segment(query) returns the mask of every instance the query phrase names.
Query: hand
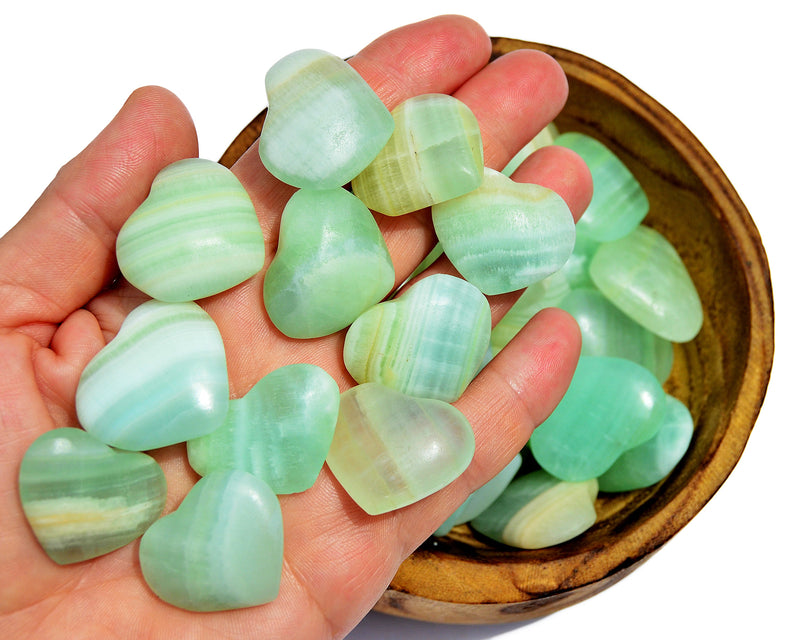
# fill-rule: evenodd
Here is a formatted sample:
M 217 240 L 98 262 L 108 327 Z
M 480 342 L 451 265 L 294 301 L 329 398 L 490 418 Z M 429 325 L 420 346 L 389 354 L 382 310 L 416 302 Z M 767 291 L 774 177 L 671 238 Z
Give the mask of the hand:
M 84 151 L 64 167 L 21 222 L 0 240 L 0 495 L 3 523 L 0 535 L 0 627 L 2 637 L 182 637 L 190 627 L 194 637 L 341 638 L 370 610 L 402 562 L 470 493 L 500 470 L 525 444 L 533 428 L 547 416 L 566 389 L 579 354 L 579 332 L 570 317 L 554 309 L 538 314 L 507 348 L 484 369 L 456 404 L 471 422 L 477 439 L 473 463 L 461 477 L 433 496 L 399 511 L 372 518 L 360 510 L 324 467 L 316 484 L 304 493 L 281 497 L 286 538 L 284 570 L 278 599 L 264 606 L 212 614 L 190 613 L 163 603 L 147 589 L 138 566 L 138 542 L 95 560 L 61 567 L 50 561 L 38 545 L 24 517 L 18 497 L 17 475 L 24 450 L 43 432 L 60 426 L 78 426 L 73 400 L 82 368 L 116 333 L 127 313 L 146 298 L 118 277 L 113 246 L 120 226 L 147 194 L 154 175 L 169 162 L 197 155 L 197 138 L 187 111 L 171 93 L 151 86 L 134 92 L 116 117 Z M 487 166 L 499 169 L 559 112 L 567 96 L 564 73 L 552 59 L 537 51 L 517 51 L 489 64 L 490 40 L 479 26 L 464 17 L 446 16 L 407 26 L 384 35 L 349 61 L 391 108 L 410 96 L 428 92 L 451 93 L 471 107 L 481 124 Z M 268 372 L 287 363 L 308 362 L 324 367 L 344 390 L 354 384 L 342 362 L 343 333 L 303 342 L 284 337 L 271 325 L 262 302 L 263 271 L 245 283 L 200 303 L 217 322 L 226 345 L 232 397 L 239 397 Z M 590 199 L 591 181 L 586 167 L 572 152 L 556 147 L 540 150 L 517 170 L 514 179 L 547 185 L 562 194 L 577 219 Z M 267 243 L 267 265 L 275 251 L 281 210 L 293 190 L 269 176 L 252 147 L 233 168 L 255 203 Z M 399 285 L 436 243 L 428 211 L 396 218 L 377 216 L 395 265 Z M 188 465 L 183 444 L 152 452 L 168 476 L 167 512 L 174 510 L 198 478 Z M 510 294 L 490 299 L 495 323 L 516 297 Z M 434 270 L 455 273 L 442 259 Z

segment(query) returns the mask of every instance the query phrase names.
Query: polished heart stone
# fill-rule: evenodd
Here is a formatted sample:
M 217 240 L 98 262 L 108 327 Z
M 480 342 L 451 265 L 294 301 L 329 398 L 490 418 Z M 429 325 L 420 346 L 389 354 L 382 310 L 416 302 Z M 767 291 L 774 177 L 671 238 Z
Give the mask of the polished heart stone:
M 260 605 L 274 600 L 278 595 L 283 559 L 283 522 L 278 499 L 266 483 L 242 470 L 217 471 L 200 479 L 188 494 L 176 511 L 156 521 L 142 537 L 139 554 L 141 568 L 145 581 L 156 595 L 169 604 L 192 611 L 220 611 Z
M 325 461 L 337 421 L 339 402 L 339 388 L 333 378 L 323 369 L 311 364 L 300 363 L 281 367 L 267 374 L 241 398 L 231 400 L 224 425 L 207 435 L 187 442 L 189 463 L 196 472 L 204 476 L 216 470 L 235 469 L 246 471 L 262 479 L 278 494 L 302 492 L 313 485 Z
M 651 438 L 661 423 L 665 406 L 665 393 L 655 376 L 641 365 L 620 358 L 593 356 L 581 356 L 567 392 L 549 417 L 534 430 L 529 442 L 532 453 L 540 466 L 561 480 L 579 482 L 597 477 L 606 471 L 623 452 Z
M 694 428 L 693 418 L 687 407 L 679 399 L 667 394 L 664 416 L 656 434 L 645 442 L 624 452 L 605 473 L 598 478 L 600 489 L 607 492 L 627 491 L 653 485 L 665 478 L 675 467 L 685 454 L 691 442 Z
M 263 290 L 265 307 L 272 321 L 281 332 L 292 338 L 313 338 L 334 333 L 348 326 L 367 308 L 377 303 L 389 293 L 394 283 L 395 274 L 388 249 L 372 214 L 360 200 L 343 188 L 327 190 L 299 190 L 287 202 L 281 220 L 277 252 L 266 273 Z
M 51 559 L 61 565 L 79 562 L 99 556 L 119 548 L 139 537 L 160 515 L 166 502 L 166 479 L 159 465 L 146 454 L 112 449 L 81 429 L 59 428 L 42 434 L 28 448 L 23 458 L 19 473 L 19 491 L 23 510 L 39 543 Z
M 515 479 L 492 504 L 471 522 L 471 526 L 481 534 L 507 545 L 525 549 L 538 549 L 560 544 L 574 538 L 588 530 L 598 520 L 594 504 L 598 493 L 598 481 L 594 479 L 578 482 L 568 482 L 562 481 L 543 470 L 538 470 Z
M 664 339 L 680 343 L 690 341 L 699 333 L 703 320 L 703 311 L 698 292 L 680 256 L 670 242 L 655 229 L 641 225 L 622 239 L 602 244 L 598 249 L 590 265 L 590 274 L 598 289 L 604 293 L 608 299 L 633 319 Z
M 599 242 L 608 242 L 625 236 L 641 222 L 649 211 L 649 202 L 643 189 L 628 167 L 611 150 L 598 140 L 585 134 L 576 132 L 567 132 L 561 134 L 554 140 L 554 144 L 571 149 L 582 157 L 590 171 L 593 183 L 593 194 L 589 205 L 579 221 L 577 226 L 590 237 Z
M 464 194 L 479 186 L 483 177 L 483 148 L 478 122 L 471 110 L 456 98 L 443 94 L 423 94 L 405 100 L 392 111 L 395 124 L 393 135 L 376 157 L 352 182 L 352 190 L 369 208 L 390 216 L 402 215 Z
M 377 382 L 406 394 L 452 402 L 460 396 L 480 368 L 488 349 L 491 324 L 491 314 L 487 299 L 477 288 L 460 278 L 444 274 L 436 274 L 420 279 L 398 298 L 375 305 L 359 316 L 347 331 L 344 346 L 345 367 L 358 383 Z
M 439 526 L 433 535 L 440 536 L 446 535 L 454 526 L 468 522 L 480 514 L 499 497 L 512 480 L 522 464 L 522 456 L 517 453 L 501 471 L 486 483 L 471 493 L 458 509 Z
M 270 68 L 264 79 L 269 107 L 260 138 L 258 151 L 264 165 L 277 179 L 297 187 L 315 189 L 329 189 L 346 185 L 372 161 L 391 136 L 394 126 L 393 118 L 376 94 L 354 69 L 341 58 L 317 49 L 304 49 L 287 55 Z
M 221 425 L 228 410 L 228 379 L 224 347 L 218 328 L 209 315 L 194 302 L 172 303 L 151 300 L 134 309 L 124 321 L 117 336 L 92 359 L 81 374 L 76 395 L 76 407 L 79 420 L 83 427 L 104 443 L 120 448 L 139 451 L 163 447 L 207 434 Z
M 450 404 L 436 400 L 411 397 L 376 383 L 366 383 L 347 390 L 341 396 L 339 416 L 327 463 L 333 474 L 352 499 L 368 514 L 376 515 L 404 507 L 430 495 L 449 484 L 464 471 L 472 459 L 475 445 L 473 432 L 467 418 Z
M 462 276 L 488 295 L 506 293 L 524 288 L 548 276 L 563 266 L 572 251 L 575 239 L 575 225 L 569 209 L 564 200 L 553 191 L 538 185 L 514 182 L 499 172 L 486 168 L 482 185 L 466 195 L 432 206 L 432 217 L 435 230 L 444 252 Z
M 172 163 L 158 173 L 147 197 L 120 229 L 116 246 L 117 259 L 123 276 L 133 285 L 153 298 L 170 302 L 192 301 L 219 293 L 239 284 L 259 271 L 264 264 L 265 248 L 261 228 L 250 196 L 230 169 L 212 161 L 192 157 Z
M 671 342 L 654 334 L 622 312 L 600 292 L 594 289 L 574 289 L 558 303 L 558 306 L 571 314 L 580 328 L 582 337 L 581 354 L 591 356 L 607 356 L 623 358 L 634 361 L 651 371 L 661 383 L 665 382 L 671 371 L 673 360 L 673 346 Z

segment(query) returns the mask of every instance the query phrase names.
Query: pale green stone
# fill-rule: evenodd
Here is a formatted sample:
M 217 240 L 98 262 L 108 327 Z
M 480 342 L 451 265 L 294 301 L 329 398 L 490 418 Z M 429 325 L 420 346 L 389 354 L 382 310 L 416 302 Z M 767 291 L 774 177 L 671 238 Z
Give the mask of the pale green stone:
M 631 361 L 618 358 L 594 356 L 581 356 L 567 392 L 549 417 L 533 431 L 529 444 L 535 459 L 549 473 L 565 481 L 578 482 L 598 477 L 607 470 L 624 451 L 644 442 L 654 435 L 661 422 L 665 408 L 665 394 L 658 380 L 645 368 Z
M 589 271 L 590 264 L 593 257 L 601 243 L 599 243 L 589 238 L 577 224 L 576 226 L 576 240 L 572 253 L 561 270 L 572 288 L 596 288 L 591 278 Z
M 546 127 L 541 130 L 534 138 L 519 150 L 508 164 L 503 168 L 502 173 L 510 177 L 525 160 L 535 151 L 545 146 L 551 145 L 559 134 L 557 127 L 554 123 L 549 123 Z
M 327 462 L 330 469 L 350 497 L 368 514 L 375 515 L 401 508 L 422 499 L 448 485 L 466 469 L 472 459 L 475 445 L 473 431 L 466 417 L 450 404 L 438 400 L 411 397 L 375 383 L 366 383 L 347 390 L 341 396 L 339 417 Z
M 446 519 L 434 533 L 435 536 L 445 536 L 454 526 L 468 522 L 480 514 L 495 501 L 510 483 L 521 466 L 523 457 L 517 453 L 501 471 L 486 483 L 471 493 L 467 498 L 451 516 Z
M 633 320 L 617 308 L 600 292 L 594 289 L 574 289 L 559 302 L 558 306 L 571 314 L 581 329 L 582 341 L 580 354 L 590 356 L 607 356 L 623 358 L 634 361 L 651 371 L 662 384 L 669 376 L 673 362 L 673 347 L 672 343 L 656 335 Z
M 319 366 L 301 363 L 281 367 L 266 375 L 242 398 L 231 400 L 224 424 L 210 434 L 187 442 L 187 448 L 190 465 L 199 474 L 204 476 L 214 471 L 228 469 L 247 471 L 265 481 L 277 495 L 304 491 L 313 485 L 324 463 L 333 435 L 339 408 L 339 388 L 331 376 Z
M 538 470 L 515 479 L 492 504 L 471 522 L 471 526 L 481 534 L 507 545 L 527 549 L 537 549 L 557 545 L 572 539 L 585 532 L 596 522 L 597 516 L 594 503 L 598 493 L 598 481 L 592 478 L 581 482 L 568 482 L 562 481 L 543 470 Z
M 598 478 L 600 489 L 606 492 L 615 492 L 631 490 L 650 486 L 660 481 L 670 473 L 686 453 L 691 442 L 694 428 L 693 418 L 687 407 L 675 397 L 667 395 L 664 417 L 658 430 L 654 436 L 645 442 L 624 452 L 605 473 Z
M 192 611 L 219 611 L 260 605 L 274 600 L 278 594 L 283 561 L 283 523 L 278 499 L 266 483 L 243 471 L 230 470 L 215 472 L 199 480 L 186 497 L 176 511 L 156 521 L 143 536 L 138 553 L 144 580 L 157 596 L 169 604 Z
M 42 434 L 28 448 L 22 460 L 19 473 L 19 492 L 23 510 L 39 543 L 52 560 L 62 565 L 94 558 L 124 546 L 138 537 L 160 516 L 166 502 L 166 479 L 160 467 L 153 458 L 141 453 L 119 451 L 106 446 L 81 429 L 59 428 Z
M 590 265 L 590 274 L 598 289 L 604 293 L 608 299 L 633 319 L 664 339 L 674 342 L 686 342 L 692 340 L 700 330 L 703 320 L 703 311 L 697 290 L 680 256 L 668 240 L 656 230 L 645 226 L 639 226 L 627 236 L 613 242 L 605 243 L 599 247 Z
M 122 275 L 133 285 L 153 298 L 170 302 L 192 301 L 219 293 L 239 284 L 258 272 L 264 264 L 265 250 L 261 228 L 252 202 L 247 192 L 233 173 L 218 163 L 203 159 L 191 158 L 172 163 L 157 174 L 147 198 L 131 215 L 120 230 L 116 245 L 117 258 Z
M 486 168 L 482 185 L 466 195 L 432 206 L 432 219 L 437 236 L 447 256 L 462 276 L 488 295 L 504 293 L 524 288 L 548 276 L 563 266 L 572 251 L 575 239 L 575 226 L 570 210 L 562 198 L 552 190 L 538 185 L 514 182 L 499 172 Z
M 304 49 L 287 55 L 270 68 L 265 77 L 265 85 L 269 106 L 259 142 L 259 154 L 264 165 L 277 179 L 297 187 L 313 189 L 329 189 L 346 185 L 371 162 L 390 137 L 394 127 L 392 116 L 372 89 L 348 63 L 332 54 L 315 49 Z
M 649 202 L 643 189 L 626 165 L 607 147 L 598 140 L 585 134 L 576 132 L 569 132 L 560 134 L 553 143 L 571 149 L 580 155 L 591 172 L 593 184 L 593 193 L 591 201 L 577 225 L 586 235 L 599 242 L 605 242 L 615 240 L 628 234 L 643 220 L 649 210 Z
M 349 372 L 358 383 L 377 382 L 406 394 L 452 402 L 458 398 L 478 371 L 488 348 L 491 323 L 491 314 L 487 299 L 477 288 L 460 278 L 444 274 L 434 274 L 419 280 L 398 298 L 375 305 L 359 316 L 347 331 L 344 346 L 344 363 Z
M 386 145 L 364 171 L 352 180 L 352 190 L 369 208 L 387 215 L 396 216 L 415 211 L 464 194 L 478 187 L 483 177 L 483 149 L 478 122 L 471 110 L 456 98 L 443 94 L 423 94 L 405 100 L 392 111 L 395 126 L 393 134 Z
M 163 447 L 207 434 L 221 425 L 227 412 L 229 397 L 227 369 L 223 342 L 217 326 L 208 314 L 194 302 L 170 303 L 151 300 L 134 309 L 124 321 L 117 336 L 88 363 L 80 377 L 76 397 L 77 415 L 82 426 L 102 442 L 119 448 L 139 451 Z
M 364 311 L 384 298 L 393 287 L 395 275 L 388 249 L 372 214 L 360 200 L 343 188 L 322 191 L 301 189 L 292 196 L 285 207 L 281 221 L 277 252 L 266 273 L 264 284 L 264 302 L 271 320 L 282 333 L 293 338 L 314 338 L 334 333 L 348 326 Z

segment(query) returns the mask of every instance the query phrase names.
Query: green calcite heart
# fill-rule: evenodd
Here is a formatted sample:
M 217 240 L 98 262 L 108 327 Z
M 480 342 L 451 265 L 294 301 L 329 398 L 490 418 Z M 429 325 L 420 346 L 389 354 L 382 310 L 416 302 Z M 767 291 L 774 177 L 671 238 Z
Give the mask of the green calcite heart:
M 343 60 L 329 53 L 314 49 L 304 49 L 285 56 L 269 69 L 264 80 L 269 106 L 258 147 L 262 163 L 277 179 L 297 187 L 315 189 L 329 189 L 346 185 L 372 161 L 391 136 L 394 126 L 393 118 L 376 94 L 354 69 Z
M 471 522 L 471 526 L 481 534 L 508 545 L 526 549 L 537 549 L 556 545 L 576 537 L 590 528 L 596 521 L 597 517 L 594 503 L 598 493 L 598 483 L 595 478 L 580 482 L 568 482 L 562 481 L 543 470 L 538 470 L 515 479 L 492 504 Z
M 400 297 L 374 306 L 359 316 L 347 331 L 344 346 L 344 363 L 356 382 L 377 382 L 406 394 L 452 402 L 459 397 L 480 368 L 488 349 L 491 324 L 491 314 L 487 299 L 477 288 L 460 278 L 442 274 L 436 274 L 420 279 Z
M 90 361 L 81 375 L 76 396 L 76 407 L 79 420 L 83 427 L 104 443 L 120 448 L 140 451 L 163 447 L 207 434 L 221 425 L 228 410 L 228 381 L 224 347 L 218 328 L 209 315 L 194 302 L 170 303 L 151 300 L 134 309 L 124 321 L 117 336 Z
M 593 356 L 581 356 L 567 392 L 550 416 L 534 430 L 529 443 L 535 459 L 548 472 L 565 481 L 578 482 L 597 477 L 606 471 L 623 452 L 651 438 L 661 423 L 665 406 L 665 393 L 652 373 L 640 365 L 620 358 Z
M 592 289 L 574 289 L 559 302 L 558 306 L 571 314 L 580 327 L 582 337 L 581 354 L 591 356 L 607 356 L 623 358 L 634 361 L 651 371 L 662 384 L 669 376 L 673 362 L 673 347 L 672 343 L 656 335 L 633 320 L 617 308 L 599 291 Z
M 352 180 L 352 190 L 369 208 L 384 214 L 393 216 L 405 214 L 467 193 L 480 185 L 483 175 L 483 147 L 477 119 L 467 106 L 452 96 L 441 94 L 424 94 L 407 99 L 392 111 L 395 125 L 393 134 L 386 145 L 364 171 Z
M 440 537 L 446 535 L 454 526 L 468 522 L 480 514 L 495 501 L 510 483 L 521 466 L 523 457 L 518 453 L 501 471 L 486 483 L 471 493 L 456 511 L 432 534 Z
M 122 226 L 117 239 L 116 249 L 119 266 L 124 277 L 133 285 L 153 298 L 170 302 L 192 301 L 222 292 L 240 283 L 257 273 L 264 264 L 265 250 L 263 237 L 253 204 L 247 192 L 231 171 L 218 163 L 202 159 L 193 158 L 178 161 L 161 170 L 153 181 L 149 195 Z
M 148 585 L 159 598 L 175 606 L 192 611 L 218 611 L 255 606 L 269 602 L 277 597 L 283 561 L 283 523 L 278 499 L 266 483 L 243 471 L 230 470 L 215 472 L 199 480 L 186 497 L 176 511 L 155 522 L 142 537 L 139 553 L 142 572 Z
M 524 288 L 548 276 L 563 266 L 572 251 L 575 239 L 575 226 L 569 208 L 561 197 L 553 191 L 539 185 L 516 183 L 497 171 L 487 168 L 481 186 L 467 194 L 432 207 L 432 217 L 435 230 L 447 256 L 462 276 L 488 295 L 504 293 Z
M 602 244 L 597 250 L 590 266 L 590 274 L 598 289 L 604 293 L 608 299 L 633 319 L 664 339 L 674 342 L 686 342 L 692 340 L 700 330 L 703 320 L 703 311 L 697 290 L 680 256 L 668 240 L 654 229 L 641 225 L 625 237 L 615 241 Z
M 395 274 L 388 249 L 372 214 L 360 200 L 343 188 L 322 191 L 301 189 L 292 196 L 285 207 L 281 220 L 277 252 L 266 273 L 264 284 L 264 302 L 271 320 L 280 331 L 291 338 L 313 338 L 334 333 L 349 325 L 364 311 L 384 298 L 393 287 Z
M 475 445 L 473 431 L 465 416 L 450 404 L 432 399 L 414 398 L 375 383 L 367 383 L 351 388 L 342 394 L 338 422 L 327 461 L 328 466 L 347 493 L 367 514 L 376 515 L 409 505 L 445 487 L 464 471 L 472 459 Z
M 605 473 L 598 478 L 600 489 L 607 492 L 616 492 L 636 489 L 653 485 L 667 476 L 678 463 L 687 451 L 692 438 L 694 427 L 693 419 L 687 407 L 677 398 L 667 395 L 664 416 L 656 434 L 645 442 L 624 452 Z
M 243 398 L 231 400 L 227 416 L 223 425 L 208 435 L 189 441 L 187 447 L 190 465 L 201 475 L 224 469 L 237 469 L 249 472 L 263 480 L 278 494 L 301 492 L 313 485 L 324 463 L 333 435 L 338 415 L 339 389 L 332 377 L 320 367 L 301 363 L 281 367 L 266 375 Z
M 160 516 L 166 502 L 166 478 L 154 459 L 142 453 L 119 451 L 106 446 L 81 429 L 60 428 L 45 433 L 37 438 L 26 451 L 19 472 L 19 491 L 23 509 L 37 539 L 50 558 L 59 564 L 75 563 L 99 556 L 124 546 L 138 537 Z
M 588 236 L 599 242 L 605 242 L 615 240 L 628 234 L 643 220 L 649 210 L 649 202 L 641 186 L 626 165 L 607 147 L 599 141 L 585 134 L 576 132 L 568 132 L 560 135 L 555 139 L 554 144 L 572 149 L 582 157 L 591 172 L 594 189 L 591 201 L 577 225 Z

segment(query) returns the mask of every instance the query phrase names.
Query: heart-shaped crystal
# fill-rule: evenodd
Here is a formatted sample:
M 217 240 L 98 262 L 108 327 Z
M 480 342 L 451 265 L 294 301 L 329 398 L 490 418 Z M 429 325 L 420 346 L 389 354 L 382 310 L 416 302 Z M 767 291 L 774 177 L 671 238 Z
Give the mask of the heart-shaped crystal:
M 142 572 L 148 585 L 159 598 L 175 606 L 192 611 L 219 611 L 260 605 L 273 600 L 278 594 L 283 558 L 283 525 L 278 499 L 266 483 L 243 471 L 230 470 L 215 472 L 199 480 L 176 511 L 156 521 L 146 532 L 141 540 L 139 556 Z
M 397 299 L 376 305 L 360 315 L 347 331 L 344 347 L 344 359 L 347 369 L 358 383 L 377 382 L 406 394 L 452 402 L 458 398 L 479 369 L 487 353 L 491 323 L 489 304 L 484 295 L 470 283 L 450 275 L 436 274 L 419 280 Z
M 170 302 L 192 301 L 219 293 L 240 283 L 257 273 L 264 264 L 265 250 L 262 232 L 253 204 L 247 192 L 236 177 L 228 168 L 209 160 L 191 158 L 174 162 L 159 172 L 153 182 L 149 195 L 122 226 L 117 239 L 116 252 L 121 272 L 130 283 L 153 298 Z
M 439 490 L 457 478 L 468 466 L 473 456 L 475 444 L 473 431 L 465 416 L 451 405 L 438 400 L 414 398 L 375 383 L 366 383 L 352 388 L 342 394 L 338 422 L 327 461 L 329 468 L 353 500 L 370 515 L 376 515 L 409 505 Z
M 218 328 L 209 315 L 194 302 L 170 303 L 151 300 L 134 309 L 124 321 L 117 336 L 90 361 L 81 375 L 76 396 L 77 415 L 84 428 L 104 443 L 120 448 L 140 451 L 163 447 L 207 434 L 222 424 L 228 408 L 228 381 L 224 347 Z
M 42 434 L 30 445 L 23 458 L 19 474 L 19 491 L 23 509 L 37 539 L 49 557 L 59 564 L 75 563 L 102 555 L 119 548 L 139 537 L 162 512 L 166 498 L 166 480 L 161 469 L 154 459 L 143 453 L 119 451 L 106 446 L 81 429 L 60 428 Z

